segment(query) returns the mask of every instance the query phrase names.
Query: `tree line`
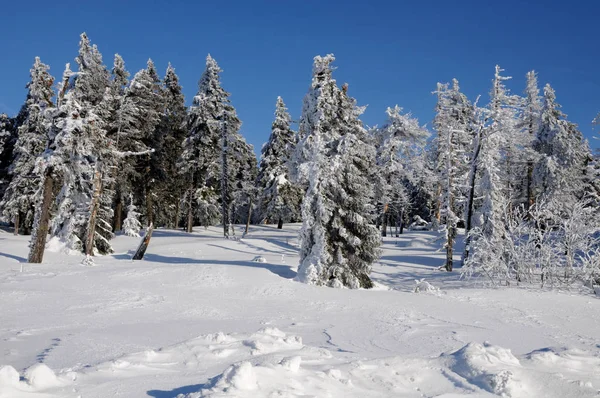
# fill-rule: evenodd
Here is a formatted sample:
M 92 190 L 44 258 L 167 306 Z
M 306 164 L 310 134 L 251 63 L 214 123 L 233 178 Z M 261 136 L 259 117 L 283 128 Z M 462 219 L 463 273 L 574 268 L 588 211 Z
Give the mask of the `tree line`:
M 152 61 L 131 77 L 121 56 L 115 55 L 112 70 L 105 66 L 100 53 L 84 32 L 81 37 L 75 72 L 68 63 L 58 84 L 38 57 L 31 68 L 26 101 L 17 116 L 0 115 L 0 208 L 4 221 L 13 224 L 16 233 L 32 234 L 29 262 L 41 262 L 47 237 L 60 241 L 67 248 L 90 256 L 112 253 L 111 240 L 118 230 L 135 237 L 142 225 L 185 229 L 222 224 L 225 238 L 235 235 L 233 224 L 302 222 L 299 279 L 320 285 L 371 288 L 370 269 L 380 255 L 381 234 L 398 233 L 414 220 L 428 220 L 430 227 L 444 230 L 447 271 L 453 271 L 454 242 L 460 228 L 466 232 L 463 273 L 487 275 L 493 282 L 524 281 L 540 277 L 551 284 L 573 280 L 586 260 L 587 279 L 597 277 L 597 248 L 598 164 L 581 132 L 560 110 L 554 90 L 547 84 L 540 95 L 536 72 L 528 72 L 524 96 L 510 94 L 502 68 L 496 67 L 488 105 L 471 102 L 460 90 L 459 82 L 438 83 L 433 135 L 412 116 L 397 106 L 388 108 L 383 126 L 367 127 L 359 120 L 364 110 L 350 94 L 347 83 L 340 87 L 333 77 L 333 55 L 314 57 L 312 83 L 305 97 L 297 132 L 282 97 L 277 97 L 269 141 L 263 146 L 260 164 L 240 131 L 241 122 L 220 81 L 221 68 L 209 54 L 191 106 L 186 107 L 179 80 L 171 64 L 161 79 Z

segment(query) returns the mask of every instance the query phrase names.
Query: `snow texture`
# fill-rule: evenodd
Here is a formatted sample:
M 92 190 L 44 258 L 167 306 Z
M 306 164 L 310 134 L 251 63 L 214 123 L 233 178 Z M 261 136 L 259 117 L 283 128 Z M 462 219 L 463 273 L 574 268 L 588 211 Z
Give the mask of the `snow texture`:
M 597 397 L 600 389 L 600 355 L 598 340 L 600 300 L 588 290 L 555 291 L 513 287 L 481 290 L 477 281 L 460 280 L 459 273 L 440 272 L 436 269 L 446 254 L 439 252 L 439 234 L 420 230 L 384 240 L 382 258 L 373 268 L 374 289 L 333 289 L 294 282 L 298 253 L 296 245 L 298 225 L 286 225 L 282 231 L 273 226 L 253 226 L 245 240 L 223 240 L 221 228 L 211 227 L 192 234 L 157 228 L 143 263 L 127 261 L 127 252 L 137 245 L 138 239 L 119 234 L 114 240 L 115 254 L 95 257 L 96 267 L 80 267 L 83 256 L 47 252 L 44 264 L 29 264 L 20 271 L 27 252 L 27 237 L 0 232 L 0 300 L 3 312 L 0 328 L 0 398 L 25 398 L 175 397 L 184 398 L 211 397 L 442 397 Z M 455 247 L 461 249 L 463 236 L 459 234 Z M 256 255 L 267 262 L 251 262 Z M 415 279 L 420 292 L 415 294 Z

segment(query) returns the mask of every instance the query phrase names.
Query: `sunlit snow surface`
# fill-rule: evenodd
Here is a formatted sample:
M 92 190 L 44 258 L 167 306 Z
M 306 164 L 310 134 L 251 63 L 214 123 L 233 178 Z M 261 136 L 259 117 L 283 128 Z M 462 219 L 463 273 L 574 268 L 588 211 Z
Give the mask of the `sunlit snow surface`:
M 140 239 L 120 235 L 114 242 L 117 255 L 96 258 L 94 267 L 81 266 L 82 257 L 47 251 L 44 265 L 20 264 L 26 258 L 28 239 L 0 231 L 0 397 L 156 397 L 446 397 L 597 397 L 600 389 L 600 299 L 585 291 L 569 292 L 513 287 L 487 290 L 479 282 L 459 280 L 460 269 L 452 274 L 436 270 L 445 260 L 435 233 L 413 232 L 385 239 L 383 256 L 372 272 L 377 287 L 371 291 L 323 288 L 294 282 L 298 262 L 296 233 L 298 226 L 284 227 L 283 231 L 270 226 L 253 227 L 243 240 L 223 240 L 221 228 L 197 228 L 194 234 L 165 230 L 155 230 L 145 261 L 133 262 L 129 259 Z

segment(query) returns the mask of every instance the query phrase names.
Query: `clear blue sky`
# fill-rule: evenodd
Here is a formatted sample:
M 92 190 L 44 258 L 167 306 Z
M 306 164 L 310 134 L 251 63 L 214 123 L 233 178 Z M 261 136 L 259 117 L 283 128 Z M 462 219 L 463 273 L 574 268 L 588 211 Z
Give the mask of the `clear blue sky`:
M 523 93 L 525 72 L 534 68 L 539 74 L 540 86 L 548 82 L 556 89 L 558 101 L 571 120 L 578 123 L 593 148 L 600 145 L 592 136 L 600 133 L 592 129 L 591 121 L 600 109 L 600 34 L 598 30 L 600 1 L 584 1 L 400 1 L 211 1 L 32 1 L 5 1 L 0 24 L 0 112 L 15 114 L 25 98 L 29 69 L 36 55 L 51 66 L 51 74 L 59 78 L 66 62 L 74 63 L 80 34 L 83 30 L 99 48 L 107 65 L 111 67 L 114 53 L 121 53 L 131 74 L 144 67 L 147 59 L 152 57 L 162 75 L 170 60 L 179 75 L 188 105 L 196 91 L 207 53 L 211 54 L 223 68 L 222 80 L 243 123 L 242 132 L 258 152 L 269 136 L 276 97 L 281 94 L 295 120 L 299 117 L 303 97 L 310 83 L 312 57 L 334 52 L 338 69 L 335 75 L 339 83 L 349 82 L 351 94 L 363 105 L 370 105 L 363 119 L 368 126 L 383 123 L 385 107 L 397 104 L 416 115 L 422 124 L 431 122 L 435 101 L 432 93 L 437 82 L 458 78 L 465 93 L 473 100 L 479 94 L 488 95 L 495 64 L 500 64 L 514 79 L 507 84 L 514 93 Z

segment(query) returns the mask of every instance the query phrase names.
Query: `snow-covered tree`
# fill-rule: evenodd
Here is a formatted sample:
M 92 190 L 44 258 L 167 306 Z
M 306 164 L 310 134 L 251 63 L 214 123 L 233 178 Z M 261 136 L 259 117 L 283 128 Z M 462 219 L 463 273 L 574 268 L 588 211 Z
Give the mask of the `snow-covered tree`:
M 229 99 L 229 93 L 222 88 L 219 75 L 221 70 L 214 59 L 209 54 L 206 61 L 206 68 L 199 82 L 199 90 L 188 113 L 185 125 L 189 135 L 184 142 L 184 149 L 179 163 L 181 172 L 186 177 L 188 202 L 187 216 L 188 221 L 187 230 L 191 232 L 193 224 L 194 204 L 194 192 L 198 189 L 204 187 L 214 187 L 221 199 L 221 213 L 225 236 L 228 237 L 232 232 L 234 195 L 237 191 L 236 184 L 236 179 L 242 172 L 238 167 L 248 170 L 252 167 L 245 161 L 247 149 L 247 145 L 239 133 L 241 123 Z
M 105 65 L 103 64 L 102 57 L 96 45 L 92 45 L 86 33 L 80 34 L 79 53 L 76 59 L 78 66 L 78 72 L 73 90 L 74 99 L 83 106 L 88 107 L 97 107 L 103 100 L 105 92 L 110 83 L 110 75 Z
M 186 109 L 182 89 L 174 68 L 169 64 L 165 74 L 163 94 L 164 112 L 156 129 L 154 142 L 155 150 L 152 161 L 154 173 L 153 172 L 154 183 L 153 192 L 156 198 L 155 215 L 157 225 L 167 225 L 173 228 L 177 227 L 179 216 L 179 206 L 185 186 L 183 181 L 180 177 L 177 162 L 181 155 L 182 149 L 182 144 L 185 139 L 186 131 L 182 128 L 186 115 Z
M 544 100 L 540 120 L 540 124 L 534 148 L 542 155 L 533 172 L 534 192 L 536 196 L 543 195 L 547 197 L 560 196 L 563 201 L 577 200 L 582 197 L 584 190 L 583 181 L 584 171 L 591 156 L 588 144 L 576 126 L 564 119 L 565 115 L 560 110 L 560 106 L 556 102 L 556 94 L 550 85 L 545 85 L 544 90 Z
M 468 231 L 467 245 L 463 258 L 467 266 L 471 263 L 487 266 L 493 262 L 498 262 L 504 254 L 504 247 L 506 238 L 505 225 L 507 217 L 510 217 L 510 196 L 512 192 L 510 183 L 512 176 L 512 155 L 507 148 L 513 148 L 516 141 L 514 136 L 517 132 L 517 119 L 515 111 L 515 98 L 509 95 L 504 83 L 509 77 L 501 76 L 502 69 L 496 65 L 492 89 L 490 93 L 490 108 L 479 117 L 486 117 L 479 125 L 477 139 L 475 139 L 477 156 L 474 160 L 478 177 L 477 182 L 473 181 L 475 194 L 480 198 L 467 210 L 473 214 L 473 228 Z
M 123 230 L 125 235 L 132 237 L 140 237 L 139 232 L 142 227 L 139 218 L 141 214 L 137 211 L 137 207 L 133 201 L 133 195 L 130 194 L 129 200 L 129 204 L 127 207 L 127 215 L 123 223 Z
M 116 180 L 116 190 L 118 195 L 117 204 L 133 192 L 137 203 L 147 203 L 146 187 L 150 172 L 148 164 L 153 142 L 155 129 L 160 120 L 161 114 L 162 98 L 155 92 L 155 82 L 153 76 L 154 65 L 148 60 L 148 67 L 137 72 L 124 92 L 124 96 L 122 100 L 118 115 L 118 130 L 112 140 L 117 150 L 121 152 L 137 153 L 147 153 L 143 155 L 122 157 L 118 163 L 119 171 Z M 148 206 L 146 206 L 146 212 L 148 212 Z
M 379 200 L 378 206 L 381 212 L 382 233 L 385 237 L 389 216 L 397 218 L 400 222 L 407 217 L 411 202 L 411 193 L 408 189 L 417 185 L 416 176 L 421 173 L 413 173 L 418 166 L 412 163 L 420 157 L 429 133 L 418 124 L 418 120 L 414 118 L 409 114 L 402 114 L 402 108 L 397 106 L 386 109 L 387 121 L 382 127 L 373 129 L 370 133 L 374 136 L 377 153 L 376 159 L 378 167 L 375 177 L 377 182 L 376 187 L 376 195 Z
M 453 268 L 453 248 L 461 213 L 466 213 L 468 190 L 466 183 L 470 165 L 472 161 L 472 151 L 474 116 L 473 106 L 460 91 L 458 81 L 454 78 L 452 88 L 445 84 L 438 83 L 436 92 L 438 99 L 434 124 L 437 135 L 434 141 L 436 168 L 439 180 L 439 186 L 438 212 L 437 216 L 444 226 L 446 257 L 445 269 L 451 272 Z
M 377 229 L 371 222 L 372 214 L 371 202 L 373 193 L 370 168 L 375 159 L 375 150 L 359 117 L 364 108 L 357 107 L 353 98 L 347 96 L 346 90 L 340 90 L 332 76 L 333 54 L 324 57 L 318 56 L 314 59 L 312 85 L 304 99 L 300 130 L 301 139 L 295 151 L 297 167 L 292 174 L 295 180 L 308 186 L 302 205 L 303 225 L 300 234 L 301 251 L 298 279 L 306 283 L 336 287 L 365 288 L 373 287 L 369 276 L 371 265 L 377 258 L 380 239 Z
M 523 111 L 521 115 L 522 124 L 526 131 L 527 139 L 524 149 L 526 151 L 527 163 L 527 170 L 525 186 L 525 206 L 527 209 L 533 204 L 535 199 L 533 189 L 533 170 L 536 157 L 532 147 L 539 129 L 541 105 L 536 71 L 531 71 L 526 74 L 527 82 L 525 93 Z
M 41 62 L 37 56 L 30 72 L 31 79 L 27 86 L 28 90 L 27 99 L 22 111 L 26 118 L 18 130 L 18 138 L 14 148 L 14 160 L 10 170 L 12 177 L 0 205 L 4 216 L 14 223 L 16 232 L 20 229 L 26 234 L 30 232 L 33 222 L 35 206 L 40 194 L 39 189 L 42 177 L 34 171 L 36 158 L 46 149 L 48 124 L 47 115 L 48 110 L 53 106 L 52 98 L 54 94 L 52 87 L 54 79 L 48 72 L 49 67 Z
M 257 187 L 259 191 L 259 218 L 261 222 L 265 221 L 270 222 L 276 221 L 280 230 L 285 222 L 293 222 L 300 219 L 300 204 L 303 193 L 301 189 L 292 183 L 289 179 L 287 163 L 295 149 L 296 141 L 296 134 L 291 128 L 291 118 L 281 97 L 277 97 L 275 119 L 273 123 L 269 141 L 263 146 L 257 183 Z

